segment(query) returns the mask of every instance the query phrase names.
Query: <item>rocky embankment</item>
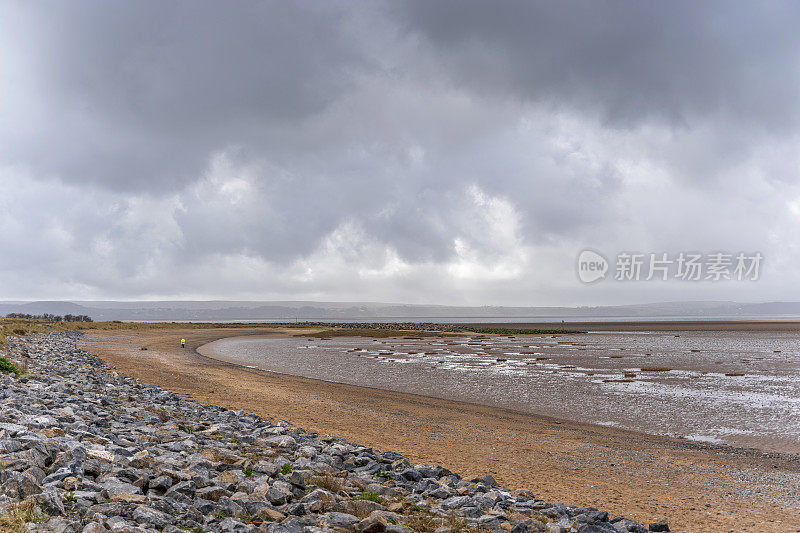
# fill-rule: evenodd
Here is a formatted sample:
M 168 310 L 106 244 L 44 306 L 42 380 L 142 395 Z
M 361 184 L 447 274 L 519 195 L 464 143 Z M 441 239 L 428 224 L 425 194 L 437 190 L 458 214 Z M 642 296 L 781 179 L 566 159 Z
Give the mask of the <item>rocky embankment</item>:
M 397 452 L 381 452 L 340 439 L 311 433 L 282 422 L 274 423 L 257 416 L 201 404 L 115 373 L 98 358 L 76 348 L 77 332 L 11 340 L 8 357 L 27 366 L 28 372 L 19 377 L 0 373 L 0 529 L 96 533 L 109 530 L 117 533 L 229 531 L 233 532 L 412 531 L 480 531 L 608 533 L 670 531 L 663 522 L 646 526 L 624 518 L 611 518 L 603 511 L 541 501 L 528 489 L 512 493 L 499 487 L 490 475 L 469 480 L 436 465 L 415 465 Z

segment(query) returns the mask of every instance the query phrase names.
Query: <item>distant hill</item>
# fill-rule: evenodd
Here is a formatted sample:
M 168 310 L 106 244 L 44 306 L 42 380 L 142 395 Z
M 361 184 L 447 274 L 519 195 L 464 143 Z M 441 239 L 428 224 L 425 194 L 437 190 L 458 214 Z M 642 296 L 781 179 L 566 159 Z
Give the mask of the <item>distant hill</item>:
M 31 314 L 37 315 L 47 313 L 59 315 L 70 314 L 77 315 L 86 314 L 91 316 L 88 309 L 82 305 L 71 302 L 59 301 L 35 301 L 37 302 L 17 303 L 0 303 L 0 315 L 5 315 L 12 312 Z
M 401 304 L 369 302 L 259 301 L 37 301 L 33 302 L 0 302 L 0 316 L 10 313 L 87 315 L 96 320 L 182 321 L 267 320 L 355 320 L 428 319 L 433 321 L 451 318 L 476 319 L 510 319 L 533 318 L 541 320 L 582 319 L 658 318 L 693 319 L 716 318 L 759 318 L 800 317 L 800 302 L 739 303 L 735 302 L 671 302 L 614 306 L 574 307 L 515 307 L 483 306 L 479 307 Z

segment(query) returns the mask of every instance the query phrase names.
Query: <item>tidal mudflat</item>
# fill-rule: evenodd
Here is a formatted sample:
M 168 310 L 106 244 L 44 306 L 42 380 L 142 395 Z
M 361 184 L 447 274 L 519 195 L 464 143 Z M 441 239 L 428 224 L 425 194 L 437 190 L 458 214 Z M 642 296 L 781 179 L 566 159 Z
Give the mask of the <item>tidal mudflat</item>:
M 744 331 L 610 332 L 597 331 L 579 335 L 543 336 L 463 336 L 419 338 L 413 336 L 386 338 L 340 337 L 326 340 L 310 337 L 220 339 L 199 349 L 204 355 L 251 367 L 298 376 L 466 402 L 692 440 L 793 453 L 800 452 L 800 370 L 796 332 Z

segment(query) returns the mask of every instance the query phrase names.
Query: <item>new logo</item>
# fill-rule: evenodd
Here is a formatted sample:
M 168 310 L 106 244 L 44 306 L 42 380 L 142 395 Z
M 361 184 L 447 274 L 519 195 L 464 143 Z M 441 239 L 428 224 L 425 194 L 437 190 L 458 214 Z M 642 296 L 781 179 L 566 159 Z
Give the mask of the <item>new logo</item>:
M 600 254 L 591 250 L 584 250 L 579 254 L 577 264 L 578 276 L 581 281 L 585 283 L 591 283 L 604 278 L 608 270 L 609 266 L 608 261 Z

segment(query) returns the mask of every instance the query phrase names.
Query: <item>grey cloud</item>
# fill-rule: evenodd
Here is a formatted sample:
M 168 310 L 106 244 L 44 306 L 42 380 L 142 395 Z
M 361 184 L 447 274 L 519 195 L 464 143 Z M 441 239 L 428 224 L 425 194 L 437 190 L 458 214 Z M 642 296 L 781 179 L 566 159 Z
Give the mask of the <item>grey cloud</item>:
M 34 60 L 28 72 L 20 68 L 14 103 L 23 119 L 35 121 L 28 135 L 3 135 L 0 153 L 7 162 L 31 165 L 39 173 L 82 182 L 92 181 L 116 189 L 172 188 L 197 178 L 210 152 L 238 144 L 258 152 L 267 151 L 289 124 L 317 113 L 349 86 L 347 71 L 360 69 L 365 59 L 355 38 L 348 34 L 348 14 L 338 6 L 275 2 L 241 2 L 235 7 L 214 2 L 162 2 L 112 3 L 95 1 L 76 4 L 12 2 L 4 8 L 5 29 L 19 37 L 12 50 L 17 57 Z M 22 25 L 15 33 L 11 25 Z
M 397 9 L 408 31 L 424 36 L 452 67 L 454 81 L 488 90 L 501 90 L 510 97 L 547 100 L 557 106 L 574 104 L 601 114 L 611 125 L 623 127 L 653 118 L 669 120 L 678 126 L 690 127 L 708 115 L 734 116 L 751 127 L 768 130 L 794 128 L 798 118 L 798 57 L 800 38 L 794 28 L 800 9 L 794 2 L 755 4 L 716 2 L 543 2 L 508 1 L 487 2 L 476 1 L 404 2 Z
M 580 287 L 571 269 L 575 253 L 587 245 L 607 253 L 634 248 L 644 251 L 724 248 L 762 251 L 781 269 L 760 294 L 782 294 L 781 278 L 797 290 L 791 268 L 800 251 L 788 245 L 800 218 L 796 152 L 798 99 L 794 4 L 742 5 L 675 3 L 386 2 L 382 3 L 241 2 L 226 4 L 205 2 L 59 3 L 4 2 L 0 11 L 0 177 L 0 245 L 15 252 L 0 257 L 0 297 L 89 297 L 342 298 L 455 303 L 599 303 L 731 294 L 735 287 Z

